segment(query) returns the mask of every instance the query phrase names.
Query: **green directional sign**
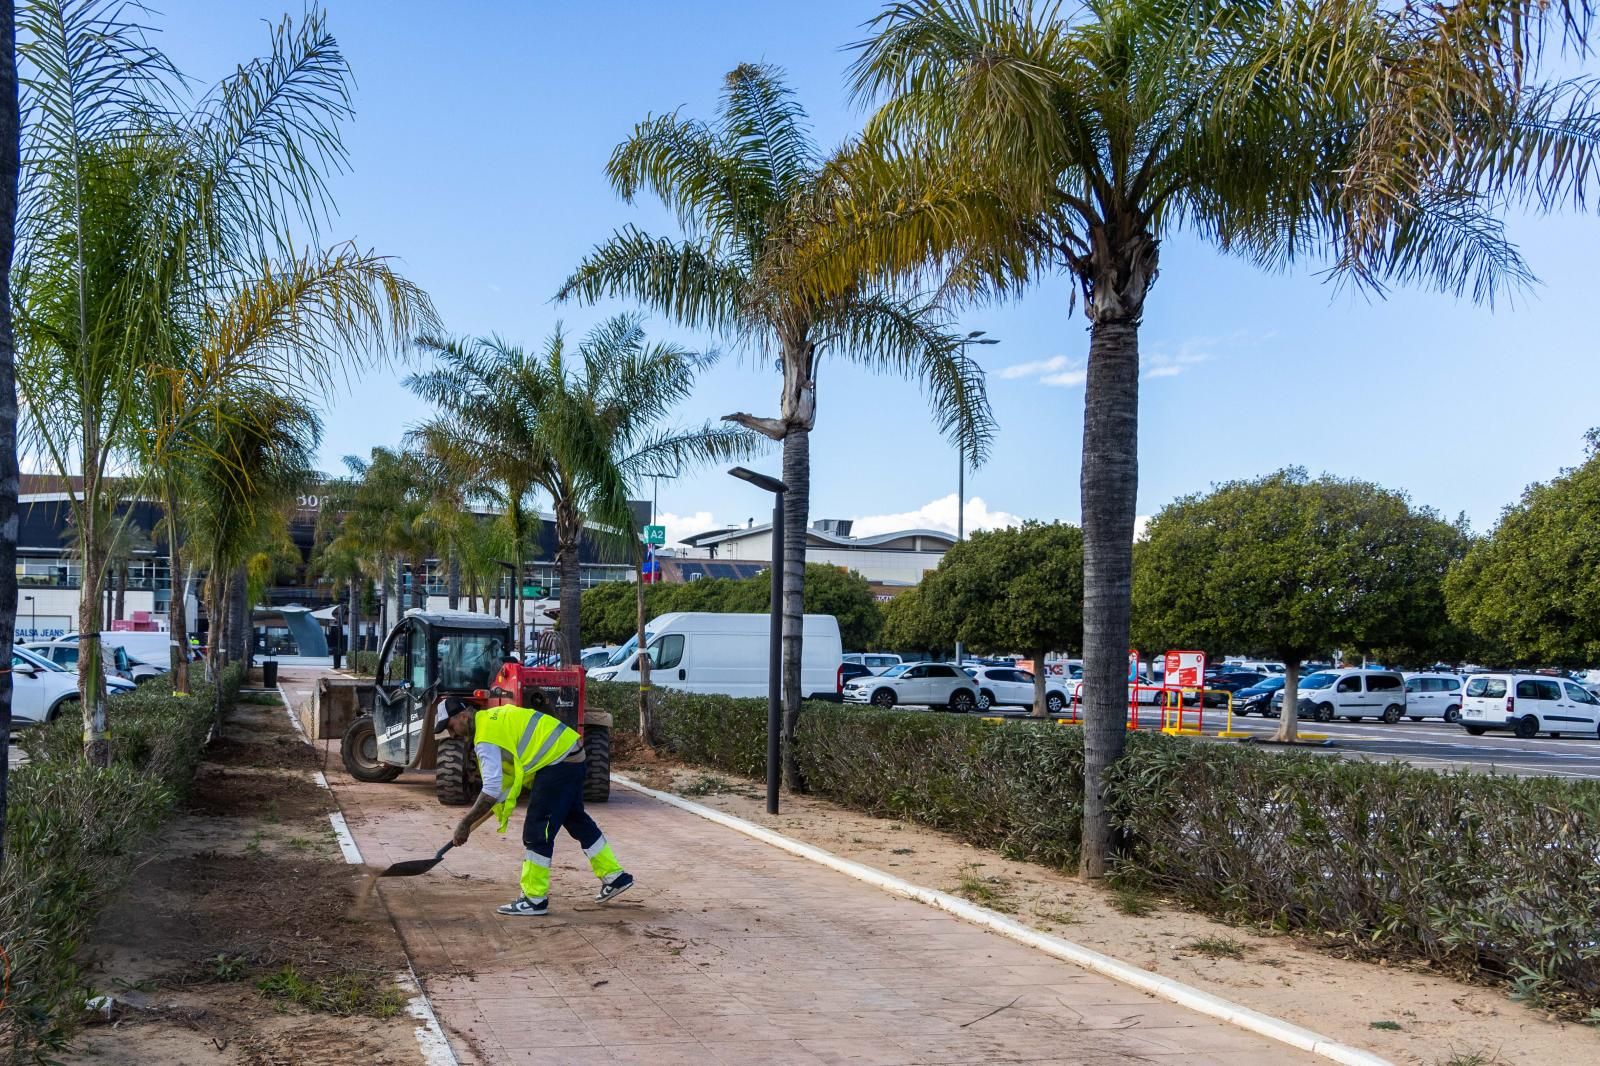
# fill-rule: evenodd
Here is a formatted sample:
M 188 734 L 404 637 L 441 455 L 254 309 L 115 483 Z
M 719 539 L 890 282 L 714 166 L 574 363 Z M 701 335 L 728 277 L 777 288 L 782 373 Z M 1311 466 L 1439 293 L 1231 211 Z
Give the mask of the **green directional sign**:
M 521 592 L 523 598 L 542 598 L 545 594 L 546 590 L 541 586 L 535 585 L 526 585 L 522 587 Z
M 648 525 L 644 527 L 643 536 L 645 543 L 655 546 L 660 546 L 665 544 L 665 527 L 662 525 Z

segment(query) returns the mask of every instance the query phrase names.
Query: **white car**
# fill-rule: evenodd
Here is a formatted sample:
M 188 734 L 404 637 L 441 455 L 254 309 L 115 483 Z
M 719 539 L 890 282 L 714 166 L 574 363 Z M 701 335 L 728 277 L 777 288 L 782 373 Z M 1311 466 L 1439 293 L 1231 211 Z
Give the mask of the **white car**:
M 13 721 L 18 724 L 41 724 L 55 719 L 69 702 L 76 701 L 78 694 L 77 678 L 45 661 L 41 662 L 18 648 L 13 650 L 11 665 L 13 678 L 12 707 Z
M 1327 722 L 1340 718 L 1358 721 L 1366 717 L 1376 717 L 1387 723 L 1398 722 L 1407 712 L 1407 695 L 1404 676 L 1394 671 L 1345 668 L 1315 672 L 1299 680 L 1297 692 L 1297 717 Z M 1281 714 L 1284 701 L 1284 690 L 1280 689 L 1273 697 L 1272 707 Z
M 103 644 L 103 665 L 108 681 L 115 679 L 125 680 L 137 684 L 158 676 L 162 671 L 128 655 L 125 649 L 119 646 Z M 75 673 L 81 649 L 76 641 L 60 640 L 58 641 L 29 643 L 23 646 L 28 650 L 48 659 L 60 668 Z
M 1469 734 L 1479 736 L 1489 730 L 1508 730 L 1521 738 L 1533 738 L 1543 731 L 1556 738 L 1565 733 L 1593 737 L 1600 735 L 1600 701 L 1582 685 L 1563 678 L 1534 674 L 1491 673 L 1474 675 L 1466 681 L 1460 723 Z
M 843 656 L 843 662 L 860 664 L 871 671 L 875 675 L 881 675 L 891 668 L 901 664 L 903 660 L 898 654 L 888 653 L 848 653 Z
M 903 663 L 887 670 L 884 674 L 857 678 L 845 683 L 842 700 L 848 703 L 869 704 L 885 709 L 901 705 L 940 706 L 959 714 L 978 709 L 978 688 L 966 673 L 954 665 L 939 663 Z
M 583 649 L 580 653 L 580 665 L 586 671 L 604 666 L 608 663 L 612 653 L 617 649 L 601 645 Z
M 1458 675 L 1434 672 L 1406 674 L 1405 686 L 1406 694 L 1406 716 L 1415 722 L 1424 718 L 1442 718 L 1445 722 L 1453 724 L 1459 721 L 1462 702 L 1463 679 Z
M 969 668 L 974 681 L 978 687 L 977 708 L 985 712 L 992 707 L 1005 705 L 1033 707 L 1035 695 L 1035 674 L 1015 667 L 977 666 Z M 1060 714 L 1071 700 L 1066 683 L 1058 677 L 1047 677 L 1045 694 L 1046 708 L 1050 714 Z

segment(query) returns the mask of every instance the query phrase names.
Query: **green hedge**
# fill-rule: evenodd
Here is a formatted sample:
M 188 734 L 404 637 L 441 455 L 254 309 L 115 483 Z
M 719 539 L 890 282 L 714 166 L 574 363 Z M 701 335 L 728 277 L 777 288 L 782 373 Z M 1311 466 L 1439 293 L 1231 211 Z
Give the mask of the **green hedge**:
M 1110 801 L 1123 846 L 1117 878 L 1156 889 L 1204 912 L 1324 935 L 1362 954 L 1426 960 L 1464 978 L 1502 982 L 1539 1006 L 1600 1022 L 1600 782 L 1443 773 L 1392 763 L 1367 763 L 1134 733 L 1112 779 Z M 946 830 L 971 843 L 1068 869 L 1076 866 L 1081 829 L 1082 735 L 1078 728 L 1022 721 L 993 725 L 974 718 L 811 704 L 800 721 L 795 754 L 810 788 L 848 807 Z M 752 776 L 765 772 L 765 702 L 661 692 L 656 713 L 657 742 L 684 760 Z M 635 692 L 625 686 L 593 685 L 589 700 L 614 712 L 619 728 L 636 728 Z
M 191 784 L 212 719 L 212 688 L 198 684 L 192 697 L 174 697 L 160 678 L 115 699 L 110 704 L 112 767 L 90 768 L 82 759 L 81 720 L 71 716 L 21 735 L 30 762 L 11 771 L 4 868 L 0 872 L 0 942 L 10 962 L 10 988 L 0 1011 L 0 1050 L 8 1051 L 7 1061 L 47 1061 L 64 1048 L 80 1023 L 86 984 L 78 954 L 104 900 L 121 885 L 144 853 L 144 847 Z M 223 675 L 224 697 L 232 700 L 243 673 L 235 668 Z

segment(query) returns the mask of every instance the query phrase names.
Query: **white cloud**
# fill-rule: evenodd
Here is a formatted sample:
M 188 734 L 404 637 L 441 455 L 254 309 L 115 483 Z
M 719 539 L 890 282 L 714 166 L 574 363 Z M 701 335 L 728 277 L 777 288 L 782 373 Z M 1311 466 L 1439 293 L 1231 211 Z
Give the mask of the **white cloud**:
M 700 511 L 687 515 L 680 515 L 669 513 L 661 513 L 656 516 L 657 523 L 666 527 L 666 548 L 681 548 L 679 541 L 685 537 L 722 527 L 724 523 L 718 523 L 710 511 Z
M 998 372 L 998 376 L 1009 380 L 1034 376 L 1063 370 L 1074 365 L 1074 361 L 1063 355 L 1058 355 L 1047 359 L 1021 363 L 1002 368 Z
M 1143 540 L 1146 534 L 1148 525 L 1151 520 L 1152 516 L 1146 515 L 1141 515 L 1135 517 L 1134 534 L 1133 540 L 1136 542 Z
M 1025 362 L 1002 368 L 997 373 L 998 377 L 1008 380 L 1035 378 L 1042 384 L 1049 386 L 1070 387 L 1083 384 L 1086 378 L 1086 369 L 1083 361 L 1063 355 L 1058 355 L 1047 359 Z
M 858 516 L 853 519 L 852 535 L 859 537 L 872 536 L 914 528 L 925 528 L 955 533 L 957 529 L 957 495 L 953 494 L 934 500 L 913 511 L 890 514 Z M 968 499 L 964 508 L 966 532 L 1019 525 L 1024 521 L 1022 517 L 1008 512 L 991 509 L 981 497 L 975 496 Z

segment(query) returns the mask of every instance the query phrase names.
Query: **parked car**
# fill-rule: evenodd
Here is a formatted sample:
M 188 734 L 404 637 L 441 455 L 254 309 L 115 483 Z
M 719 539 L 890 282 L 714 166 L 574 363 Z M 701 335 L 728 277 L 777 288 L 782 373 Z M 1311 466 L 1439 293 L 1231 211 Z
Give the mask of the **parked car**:
M 1264 672 L 1228 670 L 1206 680 L 1206 691 L 1202 697 L 1205 707 L 1219 707 L 1227 705 L 1227 693 L 1236 693 L 1265 681 L 1272 676 Z
M 888 669 L 884 674 L 854 679 L 843 686 L 844 702 L 868 704 L 887 709 L 899 705 L 924 705 L 942 707 L 960 714 L 977 709 L 979 697 L 975 681 L 954 665 L 941 663 L 903 663 Z
M 1405 678 L 1397 672 L 1351 669 L 1318 671 L 1301 679 L 1298 686 L 1297 716 L 1325 722 L 1340 718 L 1358 721 L 1365 717 L 1377 717 L 1388 723 L 1397 722 L 1406 712 Z M 1281 712 L 1283 704 L 1283 689 L 1273 696 L 1273 707 Z
M 1035 674 L 1012 666 L 976 666 L 970 673 L 978 688 L 978 710 L 985 711 L 994 706 L 1014 706 L 1033 707 L 1035 693 Z M 1047 678 L 1045 694 L 1046 708 L 1052 714 L 1062 713 L 1070 699 L 1066 682 L 1059 678 Z
M 1273 704 L 1273 696 L 1282 690 L 1286 682 L 1286 676 L 1275 675 L 1266 678 L 1255 684 L 1234 693 L 1233 706 L 1234 713 L 1242 716 L 1254 713 L 1265 717 L 1274 716 L 1278 713 Z
M 70 669 L 57 664 L 22 645 L 17 645 L 12 648 L 14 657 L 19 657 L 46 671 L 69 675 L 76 682 L 77 672 L 75 666 Z M 106 682 L 108 696 L 115 695 L 135 690 L 137 684 L 120 677 L 107 675 Z
M 892 667 L 902 663 L 902 657 L 897 654 L 889 653 L 846 653 L 843 657 L 843 662 L 863 665 L 875 675 L 880 675 Z
M 36 657 L 27 655 L 23 649 L 14 647 L 11 660 L 12 680 L 12 717 L 15 724 L 42 724 L 55 719 L 67 705 L 79 699 L 77 677 L 48 662 L 40 663 Z M 112 691 L 108 680 L 108 693 Z M 131 683 L 122 682 L 132 688 Z
M 1406 675 L 1407 717 L 1414 721 L 1419 721 L 1425 718 L 1440 718 L 1451 724 L 1459 722 L 1462 703 L 1463 680 L 1460 676 L 1450 673 L 1429 671 Z
M 142 683 L 164 672 L 129 655 L 123 647 L 103 644 L 103 665 L 108 681 L 114 678 L 137 684 Z M 79 644 L 75 641 L 60 640 L 47 642 L 33 642 L 23 646 L 29 650 L 49 660 L 65 670 L 75 673 L 80 653 Z
M 1489 730 L 1508 730 L 1522 738 L 1533 738 L 1543 731 L 1554 737 L 1567 733 L 1592 736 L 1600 735 L 1600 701 L 1582 685 L 1572 681 L 1525 673 L 1489 673 L 1473 675 L 1466 681 L 1459 722 L 1470 735 L 1478 736 Z
M 608 662 L 615 648 L 603 646 L 594 646 L 581 650 L 580 655 L 580 665 L 585 671 L 603 666 Z
M 842 662 L 838 674 L 842 693 L 844 687 L 850 681 L 858 678 L 876 676 L 870 668 L 859 662 L 846 661 Z

